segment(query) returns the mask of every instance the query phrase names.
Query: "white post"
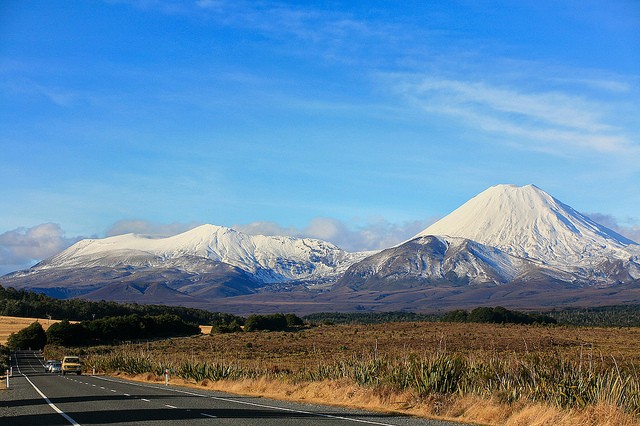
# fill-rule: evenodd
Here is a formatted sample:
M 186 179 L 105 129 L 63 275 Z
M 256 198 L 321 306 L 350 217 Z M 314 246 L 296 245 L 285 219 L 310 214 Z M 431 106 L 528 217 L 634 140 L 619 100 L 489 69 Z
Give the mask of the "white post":
M 168 369 L 165 369 L 165 386 L 168 386 Z
M 92 368 L 92 375 L 95 376 L 95 368 Z
M 8 390 L 10 386 L 9 379 L 9 371 L 7 368 L 6 373 L 6 387 Z

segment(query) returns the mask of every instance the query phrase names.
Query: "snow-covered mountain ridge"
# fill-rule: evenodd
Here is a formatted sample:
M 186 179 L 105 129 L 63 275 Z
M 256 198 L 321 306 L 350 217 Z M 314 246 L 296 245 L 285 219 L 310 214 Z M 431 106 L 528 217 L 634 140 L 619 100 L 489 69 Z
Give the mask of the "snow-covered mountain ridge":
M 170 265 L 195 274 L 202 268 L 201 262 L 193 262 L 194 258 L 226 263 L 250 273 L 261 281 L 266 283 L 296 280 L 310 280 L 338 275 L 353 263 L 365 257 L 368 253 L 349 253 L 330 243 L 315 239 L 276 236 L 248 235 L 230 228 L 213 225 L 203 225 L 174 236 L 162 238 L 133 234 L 125 234 L 102 239 L 89 239 L 80 241 L 62 252 L 36 265 L 32 270 L 43 270 L 55 268 L 119 267 L 123 266 L 144 267 Z

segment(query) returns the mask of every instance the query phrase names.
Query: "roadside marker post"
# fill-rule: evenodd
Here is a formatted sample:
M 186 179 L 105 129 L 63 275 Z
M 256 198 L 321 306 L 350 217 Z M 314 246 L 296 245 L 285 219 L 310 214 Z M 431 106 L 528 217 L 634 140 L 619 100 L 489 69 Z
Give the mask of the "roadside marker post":
M 165 372 L 165 386 L 168 386 L 168 370 L 166 367 Z
M 9 373 L 9 369 L 7 369 L 6 372 L 6 387 L 8 390 L 10 386 Z

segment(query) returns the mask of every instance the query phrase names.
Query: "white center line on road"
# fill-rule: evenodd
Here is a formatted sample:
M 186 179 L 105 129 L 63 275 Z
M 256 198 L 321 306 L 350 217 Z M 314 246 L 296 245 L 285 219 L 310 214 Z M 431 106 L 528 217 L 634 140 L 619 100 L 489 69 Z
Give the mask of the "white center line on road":
M 118 391 L 111 389 L 110 391 L 115 393 L 116 392 Z
M 141 398 L 141 400 L 146 402 L 150 402 L 150 400 L 143 398 Z
M 96 378 L 110 382 L 125 384 L 141 387 L 143 387 L 172 392 L 196 396 L 208 398 L 216 400 L 251 406 L 275 410 L 320 417 L 348 421 L 356 423 L 369 424 L 380 426 L 395 426 L 391 424 L 361 419 L 315 412 L 303 410 L 290 409 L 288 408 L 237 400 L 230 398 L 220 397 L 205 395 L 173 388 L 161 387 L 153 386 L 139 383 L 127 382 L 111 379 L 104 377 L 96 377 Z
M 29 378 L 25 375 L 23 375 L 25 378 L 45 401 L 52 409 L 61 415 L 72 425 L 76 426 L 80 426 L 80 424 L 78 423 L 72 418 L 68 415 L 62 411 L 50 401 L 46 395 L 41 392 Z
M 130 395 L 131 394 L 124 393 L 124 397 L 125 396 L 129 397 Z
M 217 416 L 211 415 L 204 413 L 199 413 L 203 416 L 209 417 L 212 418 L 217 418 Z

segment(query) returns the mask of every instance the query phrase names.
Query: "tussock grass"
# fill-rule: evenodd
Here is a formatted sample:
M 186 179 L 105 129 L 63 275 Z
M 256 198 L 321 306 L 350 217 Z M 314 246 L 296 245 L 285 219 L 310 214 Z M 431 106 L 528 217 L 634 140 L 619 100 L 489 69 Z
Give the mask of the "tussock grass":
M 256 379 L 261 378 L 293 383 L 334 382 L 351 383 L 357 386 L 390 392 L 407 392 L 422 398 L 437 395 L 472 396 L 495 399 L 508 404 L 523 401 L 538 402 L 564 409 L 582 409 L 599 404 L 616 406 L 630 415 L 640 416 L 640 378 L 635 371 L 593 362 L 588 366 L 554 356 L 548 357 L 535 356 L 525 357 L 490 354 L 434 354 L 422 356 L 409 356 L 403 359 L 375 358 L 366 359 L 351 357 L 328 364 L 293 371 L 274 368 L 256 368 L 221 362 L 196 362 L 155 359 L 153 355 L 143 355 L 122 351 L 106 356 L 89 357 L 86 361 L 99 371 L 110 372 L 118 371 L 133 375 L 148 373 L 159 375 L 167 368 L 172 376 L 197 383 L 208 381 Z

